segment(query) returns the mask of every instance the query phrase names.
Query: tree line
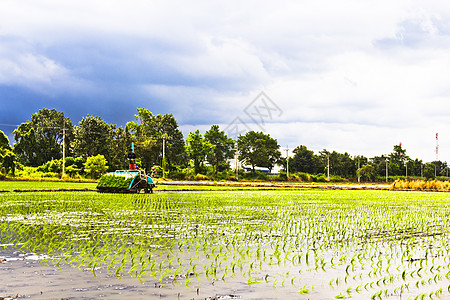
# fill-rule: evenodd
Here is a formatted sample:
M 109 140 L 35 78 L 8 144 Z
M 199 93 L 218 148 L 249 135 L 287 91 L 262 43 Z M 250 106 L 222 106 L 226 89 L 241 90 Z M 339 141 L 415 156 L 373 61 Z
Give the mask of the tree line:
M 71 176 L 82 174 L 97 177 L 107 170 L 122 169 L 126 167 L 126 151 L 134 144 L 139 166 L 147 170 L 164 170 L 169 177 L 183 179 L 201 174 L 216 178 L 229 178 L 233 176 L 229 160 L 237 156 L 242 165 L 249 166 L 252 174 L 257 174 L 257 167 L 262 167 L 271 172 L 276 165 L 283 167 L 280 177 L 286 176 L 288 169 L 292 176 L 304 180 L 323 178 L 329 174 L 331 177 L 353 179 L 359 176 L 365 180 L 374 180 L 387 176 L 410 176 L 432 178 L 436 176 L 446 176 L 448 171 L 447 163 L 439 161 L 426 163 L 418 159 L 411 159 L 401 145 L 394 145 L 392 153 L 371 158 L 324 150 L 315 153 L 303 145 L 296 147 L 288 161 L 286 157 L 281 156 L 280 146 L 275 138 L 262 132 L 249 131 L 233 140 L 217 125 L 212 125 L 210 129 L 203 134 L 198 130 L 190 132 L 185 139 L 173 114 L 155 115 L 146 108 L 138 108 L 134 120 L 129 122 L 124 127 L 106 123 L 101 117 L 90 115 L 83 117 L 76 126 L 63 112 L 52 109 L 43 108 L 32 115 L 30 120 L 21 124 L 13 131 L 14 145 L 10 146 L 7 138 L 0 130 L 0 165 L 2 173 L 14 174 L 15 170 L 33 166 L 39 172 L 61 173 L 63 151 L 67 158 L 65 166 L 67 174 Z

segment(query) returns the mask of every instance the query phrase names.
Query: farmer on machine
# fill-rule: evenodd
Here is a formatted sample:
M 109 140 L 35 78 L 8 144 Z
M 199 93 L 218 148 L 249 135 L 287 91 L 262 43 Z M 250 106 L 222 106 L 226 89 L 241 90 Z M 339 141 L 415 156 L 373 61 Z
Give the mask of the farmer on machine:
M 137 169 L 136 164 L 136 156 L 132 149 L 130 147 L 127 157 L 129 164 L 129 170 L 135 170 Z

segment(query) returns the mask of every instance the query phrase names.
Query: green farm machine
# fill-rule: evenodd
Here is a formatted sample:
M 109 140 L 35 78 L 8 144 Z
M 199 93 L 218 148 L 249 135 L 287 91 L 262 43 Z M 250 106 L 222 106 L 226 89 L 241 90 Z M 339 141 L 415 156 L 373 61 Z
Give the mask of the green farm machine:
M 146 193 L 153 193 L 153 189 L 156 186 L 153 180 L 144 170 L 140 170 L 136 165 L 136 156 L 134 153 L 134 145 L 133 143 L 128 156 L 129 164 L 129 170 L 117 170 L 114 172 L 110 172 L 102 176 L 97 186 L 97 190 L 100 192 L 123 193 L 140 193 L 142 189 Z
M 155 185 L 152 178 L 146 174 L 144 170 L 117 170 L 117 171 L 108 173 L 102 176 L 97 186 L 97 190 L 100 192 L 121 193 L 140 193 L 142 189 L 146 193 L 153 193 L 153 189 Z

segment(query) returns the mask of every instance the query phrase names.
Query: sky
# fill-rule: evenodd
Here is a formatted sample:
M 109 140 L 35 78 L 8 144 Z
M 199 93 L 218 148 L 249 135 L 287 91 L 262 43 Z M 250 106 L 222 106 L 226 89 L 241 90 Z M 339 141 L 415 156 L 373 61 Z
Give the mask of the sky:
M 249 130 L 262 131 L 277 139 L 283 149 L 304 145 L 317 152 L 324 149 L 371 157 L 392 152 L 393 146 L 401 143 L 410 157 L 431 161 L 435 160 L 436 133 L 439 133 L 439 160 L 450 162 L 450 6 L 444 1 L 341 0 L 289 1 L 216 1 L 72 0 L 0 0 L 0 128 L 13 141 L 11 133 L 16 125 L 26 121 L 41 108 L 54 108 L 65 113 L 75 125 L 88 114 L 99 116 L 107 122 L 122 125 L 134 120 L 137 107 L 147 108 L 155 114 L 173 113 L 185 135 L 194 130 L 206 131 L 216 123 L 232 137 Z

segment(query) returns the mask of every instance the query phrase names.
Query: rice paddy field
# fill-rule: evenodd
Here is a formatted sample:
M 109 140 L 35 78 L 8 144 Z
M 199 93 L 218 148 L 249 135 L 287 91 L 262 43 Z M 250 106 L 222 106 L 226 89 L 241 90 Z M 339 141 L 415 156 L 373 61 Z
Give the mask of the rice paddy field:
M 203 191 L 165 191 L 153 194 L 104 194 L 93 192 L 6 192 L 0 194 L 0 297 L 24 297 L 34 299 L 95 299 L 103 297 L 110 299 L 249 299 L 347 299 L 450 299 L 450 202 L 448 193 L 359 190 L 283 190 Z

